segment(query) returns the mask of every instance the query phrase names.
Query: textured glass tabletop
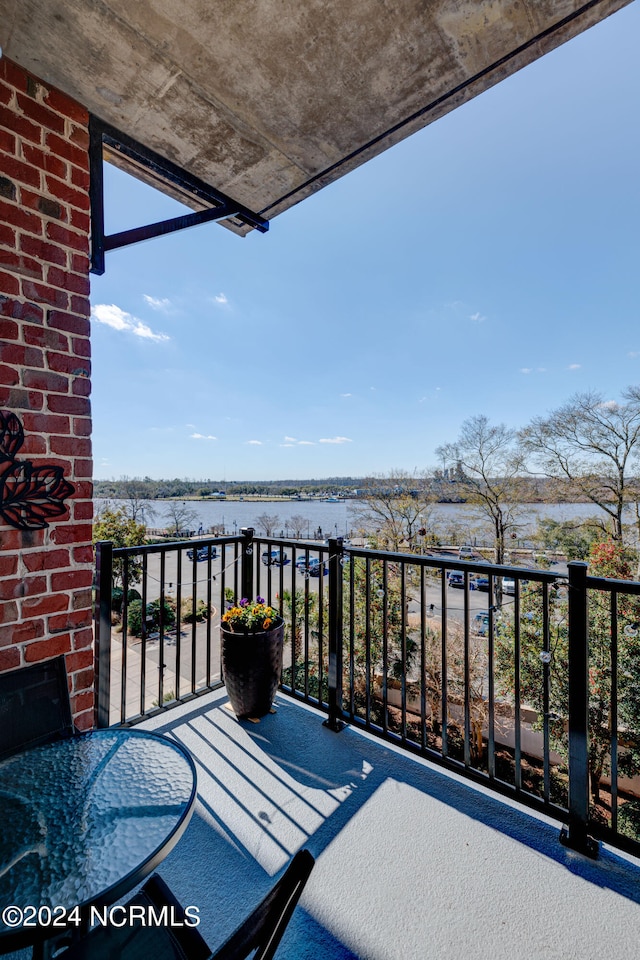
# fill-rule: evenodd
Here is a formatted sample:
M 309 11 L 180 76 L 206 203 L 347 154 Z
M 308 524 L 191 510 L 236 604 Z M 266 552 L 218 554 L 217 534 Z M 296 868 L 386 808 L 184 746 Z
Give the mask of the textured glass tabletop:
M 169 852 L 187 825 L 195 797 L 195 769 L 191 758 L 177 743 L 156 734 L 130 729 L 106 729 L 40 746 L 0 762 L 0 905 L 65 907 L 69 911 L 76 905 L 113 902 L 138 883 Z M 5 937 L 17 934 L 0 919 L 0 948 Z

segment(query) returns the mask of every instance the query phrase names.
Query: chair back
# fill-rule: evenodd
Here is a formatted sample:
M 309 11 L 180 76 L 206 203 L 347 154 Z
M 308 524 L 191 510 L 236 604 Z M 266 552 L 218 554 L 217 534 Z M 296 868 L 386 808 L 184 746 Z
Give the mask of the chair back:
M 74 734 L 64 655 L 0 674 L 0 759 L 42 743 Z

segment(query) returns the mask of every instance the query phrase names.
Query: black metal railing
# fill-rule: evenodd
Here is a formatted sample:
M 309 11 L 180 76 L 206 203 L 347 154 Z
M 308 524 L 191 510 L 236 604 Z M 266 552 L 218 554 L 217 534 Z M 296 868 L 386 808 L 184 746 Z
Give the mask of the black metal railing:
M 586 564 L 569 562 L 567 574 L 442 556 L 406 554 L 347 546 L 337 537 L 321 543 L 257 536 L 249 528 L 236 536 L 114 549 L 108 542 L 97 546 L 96 653 L 98 725 L 132 722 L 222 685 L 219 662 L 219 622 L 225 606 L 242 597 L 263 596 L 286 620 L 282 691 L 324 711 L 328 727 L 338 732 L 347 721 L 553 816 L 564 825 L 562 841 L 593 855 L 601 838 L 637 853 L 640 849 L 640 784 L 633 779 L 640 770 L 640 701 L 636 712 L 633 678 L 640 613 L 640 583 L 588 577 Z

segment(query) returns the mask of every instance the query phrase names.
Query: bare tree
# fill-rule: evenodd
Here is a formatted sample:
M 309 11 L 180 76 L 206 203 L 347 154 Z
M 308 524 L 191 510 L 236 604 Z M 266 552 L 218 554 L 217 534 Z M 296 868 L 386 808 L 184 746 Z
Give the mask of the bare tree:
M 122 497 L 126 502 L 126 510 L 129 517 L 134 521 L 138 523 L 143 523 L 147 525 L 155 518 L 156 510 L 148 501 L 148 484 L 138 478 L 130 478 L 124 475 L 120 481 L 122 493 Z
M 257 525 L 264 533 L 268 537 L 275 535 L 277 530 L 281 525 L 280 517 L 277 515 L 272 515 L 264 513 L 258 516 L 257 516 L 255 521 Z
M 384 541 L 395 551 L 399 550 L 401 545 L 405 548 L 414 548 L 419 542 L 418 537 L 419 531 L 428 528 L 434 498 L 429 481 L 422 477 L 413 476 L 402 472 L 392 472 L 389 476 L 368 478 L 364 483 L 360 509 L 356 519 L 365 526 L 376 529 L 379 539 Z
M 456 442 L 439 447 L 436 451 L 437 456 L 455 467 L 455 486 L 462 499 L 477 506 L 492 525 L 496 563 L 503 563 L 508 535 L 517 529 L 517 510 L 523 484 L 524 462 L 516 442 L 516 432 L 503 425 L 492 425 L 486 416 L 478 415 L 468 419 L 462 424 L 460 436 Z
M 171 523 L 168 525 L 172 533 L 177 536 L 188 534 L 195 523 L 197 516 L 194 510 L 188 507 L 184 501 L 174 500 L 169 500 L 166 507 Z
M 309 525 L 308 519 L 303 515 L 296 514 L 291 517 L 289 521 L 289 525 L 295 538 L 300 538 L 302 535 L 305 528 L 308 529 Z
M 565 404 L 545 417 L 536 418 L 520 432 L 522 449 L 534 458 L 535 464 L 548 476 L 557 479 L 563 494 L 587 499 L 599 507 L 609 519 L 610 533 L 614 540 L 623 541 L 623 511 L 628 502 L 637 504 L 640 497 L 640 484 L 637 477 L 631 477 L 630 467 L 640 451 L 640 387 L 631 387 L 623 392 L 624 403 L 606 401 L 602 394 L 593 391 L 576 394 Z

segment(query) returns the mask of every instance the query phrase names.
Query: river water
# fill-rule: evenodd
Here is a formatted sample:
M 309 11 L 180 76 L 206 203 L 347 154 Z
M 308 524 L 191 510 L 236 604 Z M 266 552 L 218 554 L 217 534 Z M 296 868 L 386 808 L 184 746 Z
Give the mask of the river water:
M 376 523 L 363 521 L 362 516 L 365 504 L 358 500 L 246 501 L 226 500 L 208 501 L 179 501 L 179 506 L 193 515 L 185 525 L 191 531 L 207 533 L 215 527 L 227 534 L 234 534 L 244 527 L 254 527 L 259 534 L 265 531 L 259 517 L 264 515 L 272 518 L 274 536 L 293 537 L 295 529 L 301 528 L 301 537 L 321 539 L 331 536 L 355 537 L 375 529 Z M 479 545 L 491 542 L 491 533 L 486 520 L 482 519 L 477 509 L 463 504 L 443 504 L 433 504 L 421 521 L 426 528 L 445 542 L 455 535 L 457 539 L 468 540 Z M 524 546 L 534 532 L 539 518 L 549 518 L 558 521 L 605 515 L 592 504 L 527 504 L 518 508 L 517 540 Z M 154 500 L 148 502 L 149 512 L 146 522 L 149 528 L 165 528 L 173 524 L 172 503 L 168 501 Z M 96 500 L 97 513 L 108 501 Z M 305 521 L 292 520 L 297 517 L 303 517 Z M 633 519 L 630 511 L 629 522 Z

